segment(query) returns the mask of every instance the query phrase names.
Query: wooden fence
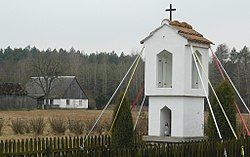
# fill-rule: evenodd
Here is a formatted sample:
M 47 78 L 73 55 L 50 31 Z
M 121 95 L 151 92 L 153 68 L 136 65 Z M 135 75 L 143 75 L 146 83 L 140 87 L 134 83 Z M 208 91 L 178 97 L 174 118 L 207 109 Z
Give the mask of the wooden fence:
M 85 138 L 84 136 L 78 137 L 77 136 L 73 137 L 69 137 L 64 137 L 44 138 L 27 139 L 17 140 L 1 140 L 0 143 L 0 156 L 4 156 L 8 155 L 10 156 L 15 155 L 36 154 L 42 154 L 49 150 L 49 151 L 53 151 L 55 152 L 61 150 L 81 150 L 79 149 L 83 144 L 83 142 Z M 110 136 L 104 135 L 102 136 L 92 136 L 87 139 L 84 145 L 84 148 L 88 149 L 95 148 L 102 146 L 108 147 L 110 144 Z
M 34 99 L 25 95 L 20 96 L 16 95 L 0 95 L 0 109 L 8 110 L 9 109 L 29 109 L 36 108 L 37 106 L 37 104 L 36 99 Z
M 219 141 L 186 142 L 179 143 L 157 144 L 147 144 L 142 142 L 140 137 L 136 137 L 136 146 L 129 148 L 114 148 L 110 147 L 110 136 L 93 136 L 87 139 L 84 148 L 79 148 L 83 143 L 84 137 L 66 137 L 44 138 L 20 140 L 5 140 L 0 142 L 0 157 L 7 157 L 11 156 L 26 157 L 30 156 L 43 157 L 57 157 L 62 156 L 73 157 L 77 156 L 96 157 L 159 157 L 222 157 L 225 152 L 227 153 L 227 157 L 250 157 L 250 139 L 233 140 L 221 142 Z

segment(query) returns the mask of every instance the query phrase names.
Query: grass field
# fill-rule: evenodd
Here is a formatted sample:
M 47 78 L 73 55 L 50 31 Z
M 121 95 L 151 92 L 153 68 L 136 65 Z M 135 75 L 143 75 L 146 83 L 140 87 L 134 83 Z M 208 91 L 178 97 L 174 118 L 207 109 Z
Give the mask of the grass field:
M 62 136 L 69 135 L 67 136 L 71 136 L 75 135 L 68 130 L 62 135 L 54 134 L 49 125 L 48 121 L 50 118 L 57 117 L 63 118 L 66 122 L 70 119 L 76 119 L 84 121 L 82 122 L 90 123 L 91 127 L 96 117 L 100 114 L 101 110 L 63 110 L 59 109 L 61 110 L 41 110 L 19 111 L 0 111 L 0 119 L 2 118 L 4 121 L 4 125 L 2 130 L 2 134 L 0 136 L 0 140 L 3 139 L 17 139 L 35 137 L 34 133 L 16 134 L 12 131 L 11 125 L 11 121 L 16 119 L 18 118 L 26 120 L 28 122 L 30 119 L 38 117 L 43 117 L 46 123 L 46 125 L 43 134 L 39 136 L 47 137 L 56 136 Z M 111 123 L 113 111 L 111 110 L 107 110 L 104 114 L 100 121 L 100 125 L 102 128 L 101 124 L 109 124 Z M 142 130 L 145 133 L 147 129 L 147 111 L 144 111 L 144 115 L 141 120 L 140 120 L 138 125 L 138 129 Z M 245 114 L 244 118 L 250 130 L 250 116 Z M 243 130 L 239 122 L 238 124 L 238 133 Z M 136 118 L 137 112 L 133 110 L 132 114 L 134 119 Z M 205 120 L 206 122 L 207 117 L 207 113 L 206 112 Z M 239 120 L 239 116 L 237 119 Z M 106 128 L 107 132 L 108 128 Z

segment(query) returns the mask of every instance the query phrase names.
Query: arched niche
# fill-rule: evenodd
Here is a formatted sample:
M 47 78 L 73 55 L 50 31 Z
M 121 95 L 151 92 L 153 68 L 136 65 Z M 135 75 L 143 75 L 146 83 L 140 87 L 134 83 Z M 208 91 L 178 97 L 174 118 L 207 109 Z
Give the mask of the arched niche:
M 172 53 L 169 52 L 165 50 L 164 50 L 157 54 L 157 87 L 160 88 L 172 88 L 172 55 L 173 57 Z
M 192 83 L 192 89 L 200 89 L 201 87 L 201 82 L 198 72 L 196 65 L 194 61 L 194 59 L 192 56 L 192 80 L 191 85 Z M 197 50 L 195 52 L 196 55 L 194 56 L 197 56 L 199 59 L 202 65 L 202 57 L 201 53 Z M 201 66 L 197 58 L 196 60 L 197 64 L 201 75 L 202 75 L 202 71 Z
M 160 111 L 160 136 L 171 136 L 171 111 L 167 106 L 164 106 Z

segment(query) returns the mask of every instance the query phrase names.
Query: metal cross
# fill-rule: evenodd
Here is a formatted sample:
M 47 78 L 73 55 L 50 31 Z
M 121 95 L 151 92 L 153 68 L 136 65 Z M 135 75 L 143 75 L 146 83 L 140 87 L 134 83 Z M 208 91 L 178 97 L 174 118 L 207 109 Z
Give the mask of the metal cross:
M 172 8 L 172 4 L 170 4 L 170 9 L 168 9 L 164 10 L 168 12 L 169 10 L 170 14 L 170 21 L 172 21 L 172 11 L 176 11 L 177 10 Z

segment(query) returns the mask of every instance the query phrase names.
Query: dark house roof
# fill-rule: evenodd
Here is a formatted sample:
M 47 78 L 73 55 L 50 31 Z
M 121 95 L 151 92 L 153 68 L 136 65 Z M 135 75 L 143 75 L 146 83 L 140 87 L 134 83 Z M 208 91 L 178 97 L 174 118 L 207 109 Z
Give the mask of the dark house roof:
M 195 30 L 193 28 L 191 25 L 185 22 L 181 22 L 174 20 L 176 21 L 170 21 L 166 19 L 162 21 L 168 21 L 167 24 L 165 23 L 161 25 L 161 26 L 157 28 L 153 31 L 145 38 L 140 42 L 142 44 L 148 39 L 153 36 L 153 34 L 164 26 L 167 25 L 177 30 L 178 34 L 182 36 L 188 40 L 188 41 L 200 43 L 209 45 L 214 43 L 207 39 L 201 34 Z
M 27 95 L 27 93 L 23 87 L 22 88 L 21 84 L 17 83 L 2 83 L 4 84 L 0 84 L 0 95 Z
M 49 97 L 52 98 L 63 98 L 82 99 L 87 99 L 87 97 L 82 88 L 79 84 L 75 76 L 59 76 L 52 82 L 51 89 Z M 26 89 L 28 93 L 29 96 L 37 98 L 45 96 L 41 86 L 41 82 L 42 82 L 44 86 L 45 82 L 45 81 L 43 77 L 31 77 L 31 78 L 27 84 L 26 85 Z

